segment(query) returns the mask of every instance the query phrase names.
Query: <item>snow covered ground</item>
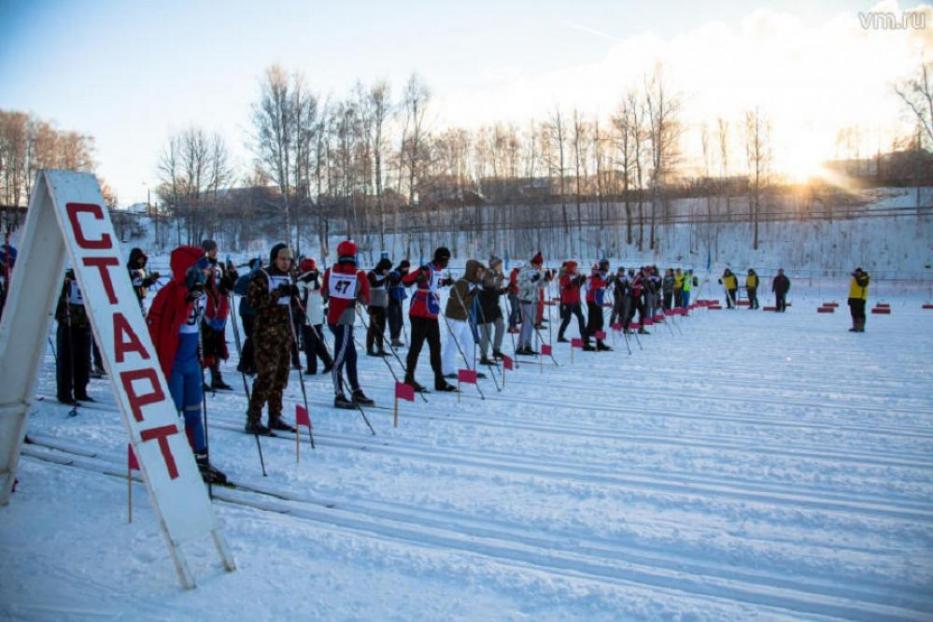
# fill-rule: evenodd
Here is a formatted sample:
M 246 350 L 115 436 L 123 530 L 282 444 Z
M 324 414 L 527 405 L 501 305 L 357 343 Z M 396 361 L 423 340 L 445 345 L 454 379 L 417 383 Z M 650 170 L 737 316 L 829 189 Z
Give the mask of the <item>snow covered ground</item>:
M 17 491 L 0 514 L 0 618 L 39 620 L 101 619 L 568 620 L 736 620 L 777 619 L 932 620 L 933 609 L 933 310 L 922 310 L 928 292 L 885 292 L 891 316 L 869 315 L 866 334 L 850 334 L 843 286 L 818 290 L 793 289 L 789 313 L 698 310 L 676 328 L 654 327 L 629 356 L 620 340 L 613 353 L 574 353 L 555 343 L 558 366 L 521 363 L 500 394 L 490 380 L 481 381 L 486 400 L 466 386 L 460 404 L 454 395 L 428 395 L 429 402 L 402 403 L 399 428 L 392 428 L 390 410 L 367 411 L 378 434 L 371 437 L 358 413 L 333 410 L 330 378 L 306 378 L 318 449 L 312 452 L 304 435 L 300 465 L 295 463 L 295 438 L 263 439 L 268 478 L 261 477 L 254 440 L 241 432 L 246 404 L 234 359 L 226 364 L 226 378 L 238 391 L 208 397 L 212 459 L 234 479 L 267 491 L 216 489 L 214 506 L 240 566 L 234 574 L 223 573 L 209 543 L 186 548 L 200 587 L 181 592 L 142 484 L 134 486 L 134 523 L 127 525 L 126 480 L 99 472 L 125 473 L 126 438 L 106 381 L 93 381 L 90 392 L 97 401 L 74 418 L 47 396 L 30 421 L 29 434 L 42 444 L 26 446 Z M 380 360 L 361 357 L 363 384 L 380 406 L 391 407 L 392 379 Z M 50 352 L 42 371 L 39 394 L 54 397 L 54 363 Z M 817 315 L 816 305 L 833 297 L 843 305 L 833 315 Z M 287 409 L 301 398 L 294 372 L 286 396 Z M 430 379 L 426 351 L 417 377 Z

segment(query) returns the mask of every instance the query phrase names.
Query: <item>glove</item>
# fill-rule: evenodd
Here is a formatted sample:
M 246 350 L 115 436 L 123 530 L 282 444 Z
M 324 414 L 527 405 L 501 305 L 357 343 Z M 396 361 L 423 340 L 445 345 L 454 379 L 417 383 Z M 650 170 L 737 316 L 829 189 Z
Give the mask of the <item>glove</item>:
M 420 271 L 417 276 L 416 281 L 418 283 L 423 283 L 427 281 L 427 275 L 425 271 Z
M 200 298 L 203 294 L 203 289 L 199 288 L 190 289 L 185 299 L 186 303 L 191 303 Z
M 278 286 L 275 291 L 276 297 L 293 296 L 299 294 L 296 286 L 292 284 L 283 284 Z
M 537 274 L 532 275 L 531 280 L 532 282 L 536 282 L 540 279 L 541 275 L 539 273 L 535 273 Z

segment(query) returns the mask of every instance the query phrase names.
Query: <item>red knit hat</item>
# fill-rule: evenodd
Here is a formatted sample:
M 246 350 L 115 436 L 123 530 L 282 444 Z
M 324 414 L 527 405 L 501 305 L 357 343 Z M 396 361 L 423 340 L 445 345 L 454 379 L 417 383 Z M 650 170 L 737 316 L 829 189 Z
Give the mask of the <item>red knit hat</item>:
M 544 263 L 544 259 L 542 254 L 540 251 L 535 254 L 531 260 L 531 264 L 534 265 L 541 265 Z
M 300 262 L 299 269 L 300 272 L 307 272 L 316 270 L 316 261 L 312 258 L 305 258 Z

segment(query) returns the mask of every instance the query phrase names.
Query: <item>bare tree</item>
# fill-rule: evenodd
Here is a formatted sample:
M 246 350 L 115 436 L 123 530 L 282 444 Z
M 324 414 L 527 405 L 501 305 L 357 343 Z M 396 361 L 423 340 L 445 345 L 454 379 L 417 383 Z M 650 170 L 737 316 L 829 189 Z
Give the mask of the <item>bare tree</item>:
M 759 225 L 761 196 L 763 188 L 767 185 L 770 162 L 770 125 L 757 107 L 753 110 L 746 112 L 745 119 L 746 139 L 745 143 L 749 174 L 749 204 L 753 229 L 753 249 L 757 250 L 759 246 Z
M 652 161 L 651 184 L 652 207 L 651 216 L 650 247 L 653 251 L 657 245 L 656 232 L 656 217 L 658 209 L 664 198 L 662 192 L 667 176 L 673 172 L 675 161 L 678 155 L 680 127 L 677 117 L 680 105 L 678 98 L 670 96 L 663 81 L 662 68 L 659 64 L 645 86 L 645 99 L 649 128 L 648 137 Z M 667 208 L 668 202 L 664 200 L 665 220 L 670 222 L 670 215 Z
M 403 107 L 405 111 L 405 128 L 402 135 L 400 161 L 407 174 L 408 190 L 408 210 L 414 214 L 418 188 L 419 176 L 428 159 L 428 154 L 426 148 L 426 135 L 425 118 L 431 95 L 429 89 L 416 74 L 412 74 L 405 87 L 403 98 Z M 406 256 L 411 256 L 412 229 L 408 230 L 406 249 Z M 409 217 L 409 225 L 415 225 L 414 218 Z
M 915 77 L 903 81 L 895 87 L 895 91 L 916 118 L 925 138 L 925 142 L 933 149 L 933 62 L 928 63 L 921 63 L 918 73 Z
M 260 99 L 253 107 L 253 126 L 254 134 L 251 147 L 256 157 L 257 163 L 268 177 L 274 181 L 279 188 L 283 213 L 285 217 L 286 239 L 291 246 L 293 232 L 290 199 L 293 187 L 293 163 L 295 159 L 295 121 L 294 99 L 289 78 L 283 69 L 276 64 L 267 69 L 260 85 Z M 300 84 L 300 76 L 296 76 L 295 81 Z

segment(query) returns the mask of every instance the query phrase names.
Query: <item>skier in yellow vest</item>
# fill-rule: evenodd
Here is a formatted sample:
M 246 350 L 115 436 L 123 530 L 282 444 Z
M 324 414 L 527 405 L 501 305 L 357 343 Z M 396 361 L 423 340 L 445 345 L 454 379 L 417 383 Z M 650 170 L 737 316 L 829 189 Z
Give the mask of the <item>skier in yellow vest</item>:
M 866 320 L 865 308 L 867 304 L 868 290 L 870 279 L 870 275 L 859 267 L 852 273 L 848 297 L 848 304 L 850 309 L 853 325 L 849 330 L 851 332 L 864 332 Z

